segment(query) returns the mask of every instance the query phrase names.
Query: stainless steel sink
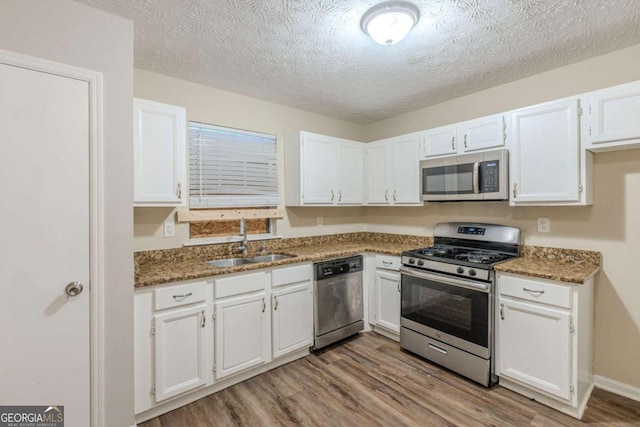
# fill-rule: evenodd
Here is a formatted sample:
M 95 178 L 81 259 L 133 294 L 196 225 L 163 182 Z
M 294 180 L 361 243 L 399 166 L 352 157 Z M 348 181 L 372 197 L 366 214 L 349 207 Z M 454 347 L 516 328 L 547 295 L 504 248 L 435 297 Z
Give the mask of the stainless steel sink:
M 252 262 L 258 263 L 263 262 L 269 262 L 287 259 L 295 257 L 290 255 L 285 254 L 273 253 L 275 254 L 271 254 L 255 256 L 246 258 Z
M 219 268 L 225 268 L 238 266 L 246 264 L 250 264 L 256 262 L 250 259 L 244 258 L 229 258 L 227 259 L 222 259 L 209 261 L 206 263 L 212 267 Z

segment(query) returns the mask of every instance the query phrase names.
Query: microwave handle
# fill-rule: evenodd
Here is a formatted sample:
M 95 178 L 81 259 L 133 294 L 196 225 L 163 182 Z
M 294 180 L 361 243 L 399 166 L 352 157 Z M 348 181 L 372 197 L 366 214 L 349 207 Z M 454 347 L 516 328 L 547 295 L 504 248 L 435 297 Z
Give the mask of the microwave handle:
M 479 162 L 475 162 L 473 168 L 473 188 L 474 194 L 479 194 L 480 192 L 479 183 L 480 185 L 479 178 Z

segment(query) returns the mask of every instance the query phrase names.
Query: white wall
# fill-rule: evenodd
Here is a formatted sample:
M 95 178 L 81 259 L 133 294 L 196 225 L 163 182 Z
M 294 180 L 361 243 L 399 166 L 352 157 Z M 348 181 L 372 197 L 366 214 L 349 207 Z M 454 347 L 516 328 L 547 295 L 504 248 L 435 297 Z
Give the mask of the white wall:
M 105 293 L 106 324 L 104 334 L 105 362 L 107 375 L 104 400 L 108 426 L 129 426 L 134 424 L 133 389 L 133 340 L 132 327 L 133 319 L 132 216 L 131 212 L 132 194 L 132 105 L 133 24 L 128 21 L 68 0 L 1 0 L 0 5 L 0 49 L 16 52 L 101 72 L 104 76 L 105 210 L 104 226 L 106 238 Z M 64 188 L 60 195 L 64 198 Z
M 278 145 L 279 173 L 280 193 L 283 199 L 287 176 L 284 170 L 284 144 L 298 143 L 291 138 L 301 130 L 305 130 L 350 139 L 360 140 L 363 134 L 363 126 L 276 104 L 165 76 L 136 68 L 134 90 L 136 97 L 187 107 L 187 120 L 201 122 L 277 135 Z M 288 208 L 283 219 L 277 221 L 276 228 L 279 235 L 290 237 L 314 234 L 329 234 L 363 230 L 362 218 L 363 208 L 343 208 L 310 209 L 306 208 Z M 135 226 L 134 250 L 144 250 L 179 247 L 189 239 L 188 224 L 176 224 L 176 238 L 163 238 L 163 221 L 174 215 L 174 208 L 135 208 L 134 218 Z M 316 216 L 323 216 L 324 227 L 316 227 Z
M 518 226 L 523 230 L 525 244 L 534 245 L 594 250 L 603 253 L 603 269 L 596 279 L 595 292 L 595 343 L 594 366 L 596 374 L 640 387 L 640 304 L 640 281 L 634 269 L 640 253 L 640 149 L 619 152 L 599 153 L 594 156 L 594 205 L 586 207 L 510 207 L 505 203 L 477 203 L 431 204 L 421 208 L 366 208 L 364 223 L 367 231 L 372 231 L 430 235 L 435 223 L 443 221 L 477 221 Z M 470 119 L 640 79 L 640 49 L 639 45 L 446 102 L 370 125 L 366 129 L 367 139 L 372 140 Z M 551 233 L 537 233 L 537 217 L 549 217 L 551 221 Z

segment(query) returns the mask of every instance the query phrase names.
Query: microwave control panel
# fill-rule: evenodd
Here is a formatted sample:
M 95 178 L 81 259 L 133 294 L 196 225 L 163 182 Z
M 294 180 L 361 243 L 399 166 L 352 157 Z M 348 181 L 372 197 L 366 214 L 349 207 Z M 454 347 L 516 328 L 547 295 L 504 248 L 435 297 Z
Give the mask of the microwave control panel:
M 482 167 L 482 188 L 481 192 L 486 193 L 500 192 L 499 184 L 500 176 L 500 160 L 494 160 L 492 161 L 486 161 L 481 163 Z

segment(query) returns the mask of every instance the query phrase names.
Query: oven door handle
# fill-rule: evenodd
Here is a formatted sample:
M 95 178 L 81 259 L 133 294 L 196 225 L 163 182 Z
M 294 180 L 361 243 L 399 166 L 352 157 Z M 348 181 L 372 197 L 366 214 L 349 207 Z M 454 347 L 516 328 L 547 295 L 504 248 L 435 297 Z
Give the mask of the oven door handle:
M 488 284 L 473 282 L 461 279 L 454 278 L 416 270 L 403 266 L 399 267 L 400 273 L 410 276 L 422 279 L 430 280 L 455 286 L 472 290 L 488 293 L 489 291 L 489 286 Z
M 473 188 L 474 194 L 478 194 L 480 193 L 479 182 L 479 162 L 475 162 L 473 166 Z

